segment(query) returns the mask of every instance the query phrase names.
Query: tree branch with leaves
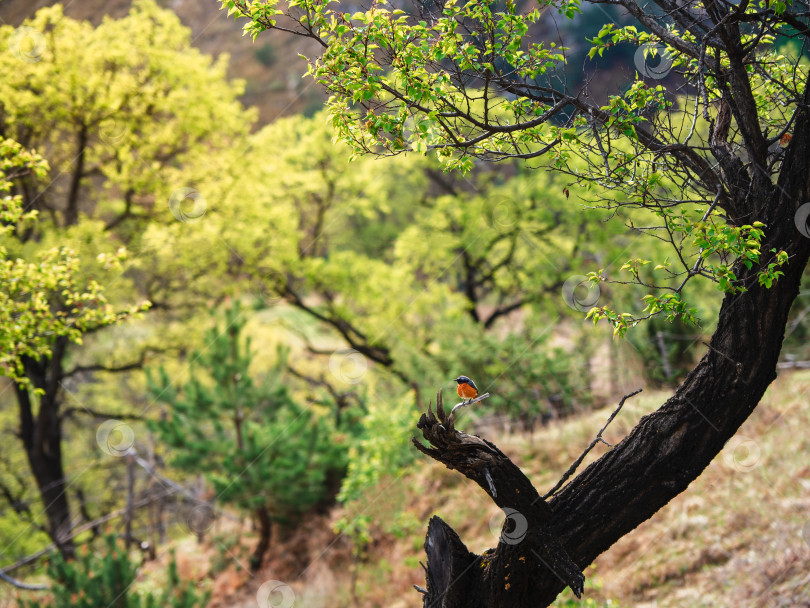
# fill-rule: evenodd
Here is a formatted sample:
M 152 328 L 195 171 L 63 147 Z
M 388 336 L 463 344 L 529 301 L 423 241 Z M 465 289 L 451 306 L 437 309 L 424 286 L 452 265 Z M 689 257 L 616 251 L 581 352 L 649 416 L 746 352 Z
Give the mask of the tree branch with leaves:
M 807 82 L 810 75 L 803 53 L 809 39 L 806 1 L 763 3 L 636 1 L 594 2 L 620 5 L 637 23 L 625 26 L 609 22 L 589 43 L 595 63 L 608 47 L 620 44 L 641 45 L 643 54 L 664 55 L 683 84 L 677 91 L 642 72 L 624 90 L 599 101 L 586 86 L 571 91 L 557 76 L 565 68 L 566 44 L 532 38 L 533 28 L 548 12 L 576 20 L 581 12 L 580 0 L 560 0 L 527 7 L 516 2 L 446 1 L 394 7 L 379 1 L 349 15 L 338 2 L 299 0 L 280 8 L 275 0 L 223 0 L 222 7 L 245 20 L 245 32 L 254 37 L 269 29 L 313 39 L 320 50 L 308 58 L 308 74 L 330 91 L 329 109 L 340 138 L 362 153 L 394 155 L 407 151 L 434 153 L 448 170 L 469 171 L 477 160 L 543 159 L 546 167 L 570 177 L 580 188 L 580 197 L 605 209 L 610 217 L 625 217 L 634 229 L 669 243 L 671 254 L 659 260 L 632 258 L 623 266 L 629 282 L 646 288 L 645 309 L 622 312 L 603 305 L 589 312 L 594 321 L 607 319 L 618 336 L 652 316 L 697 323 L 701 313 L 686 299 L 692 282 L 706 280 L 716 284 L 723 299 L 708 351 L 661 409 L 642 419 L 627 437 L 550 499 L 550 525 L 571 558 L 581 569 L 685 489 L 703 470 L 753 410 L 774 378 L 788 316 L 810 256 L 810 237 L 793 219 L 810 195 L 810 123 Z M 548 590 L 538 605 L 548 605 L 565 582 L 533 572 L 535 583 Z M 594 282 L 609 280 L 606 271 L 593 273 Z

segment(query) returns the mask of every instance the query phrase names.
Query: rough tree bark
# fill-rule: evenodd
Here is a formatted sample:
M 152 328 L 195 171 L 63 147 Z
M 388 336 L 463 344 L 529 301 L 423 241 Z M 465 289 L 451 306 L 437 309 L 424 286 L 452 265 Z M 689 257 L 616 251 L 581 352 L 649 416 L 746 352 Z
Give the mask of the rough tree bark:
M 70 536 L 71 526 L 70 507 L 66 491 L 67 487 L 62 461 L 61 446 L 62 430 L 58 395 L 63 374 L 62 362 L 67 343 L 66 338 L 58 338 L 55 343 L 52 358 L 42 358 L 38 361 L 28 358 L 24 359 L 25 372 L 35 388 L 41 389 L 44 393 L 40 396 L 38 410 L 35 414 L 30 390 L 15 384 L 16 395 L 19 407 L 20 423 L 19 433 L 33 474 L 37 484 L 49 526 L 49 534 L 62 555 L 69 559 L 75 555 L 75 546 Z
M 425 547 L 428 558 L 426 606 L 463 606 L 470 607 L 536 605 L 538 587 L 534 585 L 532 572 L 545 570 L 558 576 L 579 597 L 583 591 L 584 575 L 570 557 L 549 525 L 554 513 L 516 465 L 493 444 L 484 439 L 455 431 L 453 413 L 445 415 L 440 392 L 437 397 L 437 415 L 428 409 L 417 425 L 433 447 L 429 449 L 414 439 L 414 444 L 418 449 L 478 483 L 508 516 L 497 549 L 480 556 L 470 553 L 453 530 L 437 516 L 430 521 Z
M 536 607 L 549 605 L 567 584 L 576 589 L 577 578 L 571 563 L 581 571 L 619 539 L 656 513 L 695 480 L 749 416 L 774 378 L 789 311 L 798 291 L 810 252 L 810 242 L 794 226 L 795 211 L 807 199 L 810 171 L 810 124 L 805 111 L 799 113 L 794 135 L 803 141 L 791 148 L 784 161 L 778 185 L 771 185 L 768 180 L 753 180 L 751 221 L 760 220 L 768 226 L 762 252 L 784 249 L 791 256 L 783 277 L 768 290 L 756 281 L 757 266 L 750 270 L 737 263 L 736 274 L 745 280 L 747 292 L 726 295 L 708 351 L 675 392 L 657 411 L 642 418 L 626 438 L 568 483 L 544 505 L 531 484 L 495 446 L 485 440 L 458 433 L 443 416 L 423 415 L 417 425 L 432 447 L 416 446 L 424 453 L 475 480 L 508 515 L 515 510 L 506 525 L 527 524 L 527 530 L 518 544 L 508 544 L 503 537 L 497 548 L 479 556 L 470 553 L 454 531 L 436 516 L 430 522 L 425 546 L 428 559 L 424 606 L 447 608 Z

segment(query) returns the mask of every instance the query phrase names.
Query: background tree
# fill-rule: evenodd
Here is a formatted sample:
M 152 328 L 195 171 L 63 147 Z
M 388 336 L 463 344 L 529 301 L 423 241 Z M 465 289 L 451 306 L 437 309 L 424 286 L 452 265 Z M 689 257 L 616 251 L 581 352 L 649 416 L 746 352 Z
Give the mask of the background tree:
M 250 119 L 236 100 L 242 85 L 225 81 L 225 61 L 215 62 L 190 47 L 189 33 L 175 16 L 147 0 L 136 2 L 129 16 L 120 20 L 107 19 L 98 27 L 64 17 L 59 6 L 43 9 L 24 26 L 41 34 L 33 60 L 21 61 L 20 31 L 7 26 L 0 27 L 0 41 L 11 51 L 0 56 L 0 69 L 6 76 L 0 84 L 0 137 L 14 137 L 22 146 L 39 151 L 48 162 L 33 171 L 11 173 L 12 192 L 26 213 L 6 221 L 1 241 L 6 256 L 17 261 L 6 266 L 15 289 L 5 297 L 4 315 L 33 314 L 27 334 L 3 353 L 13 370 L 20 425 L 19 435 L 35 478 L 54 542 L 69 556 L 73 545 L 66 539 L 72 519 L 61 446 L 68 415 L 111 417 L 116 411 L 83 407 L 66 408 L 67 385 L 97 373 L 122 372 L 139 368 L 147 353 L 160 348 L 152 334 L 118 342 L 102 330 L 132 314 L 132 302 L 154 299 L 162 312 L 178 303 L 167 295 L 175 281 L 188 280 L 177 272 L 170 279 L 159 274 L 161 265 L 143 266 L 150 256 L 177 258 L 162 245 L 176 227 L 170 226 L 159 232 L 156 222 L 178 224 L 198 207 L 198 200 L 186 199 L 188 184 L 200 185 L 214 158 L 246 133 Z M 197 256 L 200 266 L 186 270 L 198 276 L 215 264 L 209 256 Z M 185 305 L 195 301 L 193 288 L 182 292 Z M 47 323 L 63 323 L 63 331 L 45 331 Z
M 344 418 L 344 429 L 336 429 L 331 418 L 322 417 L 295 402 L 282 380 L 286 354 L 280 351 L 278 364 L 260 381 L 253 380 L 257 372 L 250 370 L 253 357 L 250 340 L 242 334 L 246 322 L 237 304 L 227 309 L 223 325 L 216 323 L 206 334 L 206 350 L 195 354 L 191 379 L 178 390 L 173 387 L 166 371 L 161 369 L 158 378 L 150 378 L 150 390 L 155 399 L 166 406 L 160 420 L 152 425 L 160 438 L 170 448 L 170 464 L 192 474 L 202 472 L 212 482 L 218 501 L 234 505 L 251 513 L 258 524 L 259 540 L 251 560 L 251 569 L 258 570 L 270 545 L 273 525 L 277 523 L 292 525 L 316 504 L 328 499 L 329 481 L 346 466 L 346 438 L 339 439 L 338 433 L 350 428 L 351 418 Z
M 600 225 L 605 212 L 570 205 L 563 185 L 548 174 L 538 175 L 515 163 L 479 169 L 464 178 L 442 173 L 434 160 L 413 156 L 397 158 L 384 165 L 372 158 L 358 158 L 347 168 L 348 148 L 332 144 L 333 133 L 320 114 L 312 119 L 288 118 L 268 126 L 253 137 L 248 156 L 254 160 L 241 173 L 241 179 L 230 189 L 226 237 L 248 269 L 257 269 L 252 286 L 265 301 L 286 302 L 331 329 L 337 340 L 377 364 L 408 390 L 426 380 L 443 383 L 461 367 L 480 376 L 500 377 L 502 389 L 492 403 L 500 412 L 515 406 L 500 398 L 507 393 L 524 394 L 537 387 L 536 378 L 521 384 L 521 374 L 505 375 L 493 359 L 508 361 L 517 341 L 528 339 L 537 377 L 562 375 L 557 384 L 568 386 L 563 400 L 568 408 L 584 396 L 584 382 L 575 390 L 570 378 L 576 365 L 558 356 L 555 370 L 543 352 L 550 335 L 528 330 L 531 317 L 546 329 L 552 326 L 546 319 L 574 319 L 577 310 L 559 294 L 575 270 L 613 259 L 626 246 L 621 240 L 611 245 L 611 238 L 627 231 L 621 224 Z M 583 338 L 578 345 L 583 356 L 592 351 Z M 329 356 L 335 349 L 309 348 Z M 287 141 L 284 151 L 277 151 L 277 141 Z M 278 231 L 266 239 L 267 225 Z
M 697 477 L 756 406 L 774 376 L 790 308 L 797 295 L 810 250 L 801 207 L 808 195 L 810 119 L 807 114 L 807 66 L 800 54 L 773 45 L 775 38 L 805 41 L 808 31 L 804 4 L 672 4 L 664 0 L 645 7 L 632 0 L 615 2 L 635 18 L 636 25 L 607 24 L 592 41 L 591 57 L 616 43 L 652 44 L 670 59 L 687 86 L 676 101 L 656 79 L 637 79 L 627 90 L 599 102 L 585 89 L 569 91 L 555 76 L 566 58 L 565 48 L 526 35 L 543 10 L 508 1 L 498 5 L 476 2 L 419 5 L 410 13 L 378 3 L 350 15 L 332 3 L 307 0 L 279 10 L 275 1 L 224 0 L 229 13 L 249 18 L 244 30 L 255 37 L 264 30 L 279 29 L 316 40 L 323 52 L 309 61 L 309 73 L 330 90 L 333 122 L 343 138 L 363 152 L 435 151 L 449 169 L 471 170 L 475 158 L 496 160 L 550 156 L 553 167 L 582 183 L 620 192 L 604 206 L 641 210 L 641 229 L 671 244 L 671 258 L 658 260 L 656 280 L 642 312 L 621 313 L 604 306 L 589 311 L 593 320 L 608 319 L 618 336 L 651 315 L 695 323 L 699 312 L 684 299 L 685 288 L 696 279 L 710 279 L 725 295 L 708 352 L 662 408 L 643 419 L 627 438 L 559 492 L 550 503 L 553 512 L 540 518 L 535 507 L 531 520 L 557 536 L 579 569 L 667 503 Z M 464 549 L 453 532 L 433 537 L 442 546 L 429 567 L 428 599 L 442 597 L 452 583 L 456 605 L 498 605 L 508 600 L 506 591 L 481 599 L 482 570 L 460 581 L 452 575 L 459 564 L 435 559 Z M 533 588 L 526 585 L 534 566 L 518 577 L 511 605 L 546 605 L 572 579 L 535 560 L 544 577 Z M 640 270 L 651 261 L 637 256 L 624 264 L 631 283 L 645 285 Z M 569 19 L 578 18 L 579 1 L 552 4 Z M 496 573 L 512 550 L 501 542 L 492 563 Z M 502 496 L 495 501 L 502 507 L 527 508 L 522 500 L 512 504 Z M 434 435 L 435 457 L 449 456 Z M 573 164 L 576 157 L 587 163 L 584 170 Z M 607 280 L 603 273 L 594 272 L 594 281 Z
M 83 275 L 77 254 L 67 246 L 42 250 L 32 262 L 12 257 L 2 242 L 35 221 L 37 211 L 24 211 L 21 195 L 9 194 L 13 181 L 30 175 L 43 176 L 47 170 L 47 164 L 40 156 L 26 151 L 16 141 L 0 139 L 0 193 L 3 197 L 0 212 L 0 272 L 5 287 L 0 297 L 2 319 L 0 371 L 14 382 L 19 408 L 19 435 L 46 508 L 48 523 L 47 532 L 66 556 L 73 556 L 73 544 L 69 535 L 71 523 L 65 492 L 65 478 L 61 455 L 61 423 L 51 400 L 55 392 L 49 372 L 53 358 L 61 358 L 69 343 L 81 343 L 83 335 L 120 322 L 136 313 L 143 305 L 117 311 L 107 301 L 102 284 Z M 115 271 L 126 256 L 125 249 L 110 254 L 100 254 L 95 262 L 96 272 Z M 19 512 L 28 510 L 15 492 L 3 482 L 4 494 Z

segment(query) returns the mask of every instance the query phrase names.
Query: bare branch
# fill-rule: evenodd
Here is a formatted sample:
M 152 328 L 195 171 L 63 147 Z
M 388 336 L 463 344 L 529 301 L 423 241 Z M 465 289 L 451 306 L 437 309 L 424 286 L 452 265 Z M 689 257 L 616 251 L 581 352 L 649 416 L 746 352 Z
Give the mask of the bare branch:
M 2 570 L 0 570 L 0 579 L 20 589 L 30 591 L 39 591 L 51 589 L 48 585 L 36 584 L 31 584 L 25 583 L 13 578 L 8 575 Z
M 453 407 L 450 413 L 449 418 L 451 422 L 455 420 L 454 416 L 455 412 L 461 408 L 472 405 L 481 401 L 489 397 L 490 395 L 489 393 L 485 393 L 480 395 L 474 399 L 468 401 L 464 401 L 457 404 Z
M 112 365 L 107 365 L 99 363 L 88 365 L 78 365 L 63 374 L 63 378 L 67 378 L 78 373 L 89 372 L 95 372 L 118 373 L 142 368 L 146 360 L 147 352 L 156 352 L 148 349 L 140 354 L 138 360 L 130 363 L 118 366 Z
M 544 500 L 550 497 L 557 492 L 577 469 L 587 455 L 597 443 L 601 442 L 610 447 L 613 447 L 602 438 L 602 434 L 620 411 L 627 399 L 640 393 L 644 389 L 638 389 L 626 395 L 620 401 L 618 406 L 609 417 L 605 424 L 597 434 L 595 438 L 569 468 L 553 488 L 542 497 Z
M 144 420 L 142 416 L 136 414 L 116 413 L 100 411 L 89 407 L 82 406 L 80 407 L 71 407 L 64 410 L 61 415 L 61 419 L 67 419 L 76 415 L 77 414 L 85 414 L 96 418 L 130 420 Z

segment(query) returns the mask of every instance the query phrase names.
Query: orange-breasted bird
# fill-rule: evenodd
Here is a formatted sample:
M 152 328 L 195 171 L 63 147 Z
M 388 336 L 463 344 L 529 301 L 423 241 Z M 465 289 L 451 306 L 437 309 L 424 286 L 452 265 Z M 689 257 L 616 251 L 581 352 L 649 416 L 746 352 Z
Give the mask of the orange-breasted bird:
M 466 376 L 458 376 L 455 380 L 458 384 L 457 389 L 457 393 L 463 400 L 472 400 L 478 396 L 478 390 L 473 380 Z

